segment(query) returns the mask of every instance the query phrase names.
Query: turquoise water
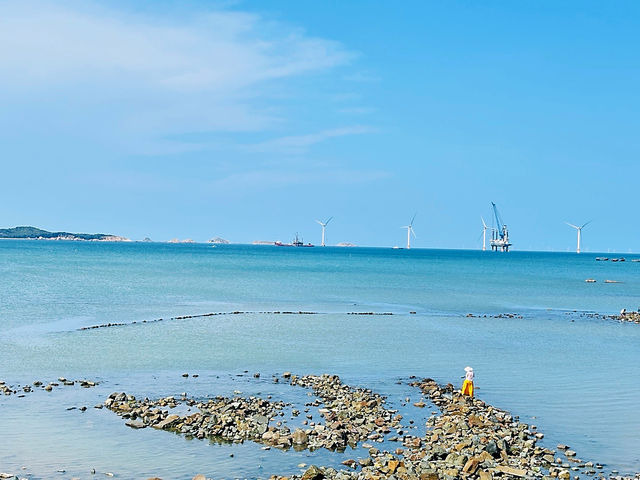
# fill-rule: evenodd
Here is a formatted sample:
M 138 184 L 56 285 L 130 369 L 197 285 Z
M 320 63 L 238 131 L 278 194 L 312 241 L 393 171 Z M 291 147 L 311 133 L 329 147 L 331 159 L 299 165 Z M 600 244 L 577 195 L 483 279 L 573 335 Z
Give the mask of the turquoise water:
M 640 262 L 596 262 L 593 254 L 412 250 L 333 248 L 302 249 L 233 245 L 112 244 L 71 242 L 1 241 L 0 252 L 0 379 L 16 384 L 64 377 L 98 379 L 102 383 L 92 390 L 70 387 L 0 398 L 0 409 L 4 432 L 0 437 L 0 467 L 17 472 L 22 466 L 36 478 L 50 478 L 59 469 L 84 478 L 91 468 L 125 478 L 157 475 L 166 478 L 190 478 L 197 472 L 220 478 L 259 477 L 297 472 L 299 463 L 337 464 L 353 453 L 263 451 L 256 445 L 212 445 L 157 431 L 128 429 L 118 417 L 105 410 L 65 410 L 70 406 L 94 406 L 115 389 L 146 396 L 231 394 L 232 390 L 281 396 L 301 395 L 271 381 L 271 375 L 287 370 L 303 374 L 337 373 L 347 382 L 370 387 L 388 395 L 392 405 L 417 392 L 396 382 L 412 375 L 432 377 L 442 382 L 459 382 L 464 365 L 474 365 L 480 397 L 533 423 L 545 434 L 544 445 L 569 444 L 584 459 L 596 460 L 622 472 L 640 472 L 640 414 L 636 413 L 640 387 L 635 376 L 640 357 L 640 326 L 586 316 L 584 312 L 611 313 L 640 306 Z M 234 310 L 248 312 L 298 310 L 319 312 L 315 315 L 243 314 L 133 324 L 144 320 Z M 494 315 L 508 312 L 520 314 L 522 318 L 466 318 L 467 313 Z M 78 328 L 105 323 L 132 323 L 124 326 L 87 330 Z M 348 312 L 392 312 L 393 316 L 354 316 Z M 182 372 L 199 373 L 198 379 L 183 379 Z M 262 372 L 261 380 L 252 379 L 252 372 Z M 605 285 L 605 279 L 623 282 Z

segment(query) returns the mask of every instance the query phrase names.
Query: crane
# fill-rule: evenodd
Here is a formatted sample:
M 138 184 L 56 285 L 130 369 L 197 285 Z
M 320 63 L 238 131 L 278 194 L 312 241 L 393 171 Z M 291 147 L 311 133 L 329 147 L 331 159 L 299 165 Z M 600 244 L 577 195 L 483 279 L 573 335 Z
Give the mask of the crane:
M 502 219 L 495 203 L 491 202 L 492 207 L 497 225 L 497 228 L 493 230 L 492 239 L 490 243 L 492 251 L 499 251 L 508 252 L 510 246 L 507 225 L 503 223 Z

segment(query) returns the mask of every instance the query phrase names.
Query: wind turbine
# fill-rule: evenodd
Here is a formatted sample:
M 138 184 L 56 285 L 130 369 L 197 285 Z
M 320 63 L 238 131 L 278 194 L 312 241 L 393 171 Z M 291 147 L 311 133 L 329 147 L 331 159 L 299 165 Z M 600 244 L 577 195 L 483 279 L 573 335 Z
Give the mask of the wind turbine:
M 333 217 L 331 217 L 324 222 L 317 220 L 315 221 L 322 226 L 322 239 L 321 246 L 325 247 L 325 231 L 326 227 Z
M 416 235 L 413 229 L 413 225 L 416 215 L 415 213 L 409 225 L 401 227 L 402 228 L 406 228 L 407 230 L 407 247 L 405 248 L 409 249 L 411 248 L 410 243 L 411 234 L 413 234 L 414 238 L 416 238 Z
M 576 229 L 577 231 L 577 253 L 579 254 L 581 251 L 581 232 L 582 228 L 583 228 L 590 223 L 592 222 L 590 221 L 588 222 L 587 222 L 581 226 L 577 226 L 567 222 L 564 222 L 571 227 Z
M 491 227 L 488 227 L 483 218 L 482 216 L 481 219 L 483 226 L 483 234 L 482 232 L 483 237 L 483 241 L 482 250 L 485 251 L 486 251 L 486 231 Z

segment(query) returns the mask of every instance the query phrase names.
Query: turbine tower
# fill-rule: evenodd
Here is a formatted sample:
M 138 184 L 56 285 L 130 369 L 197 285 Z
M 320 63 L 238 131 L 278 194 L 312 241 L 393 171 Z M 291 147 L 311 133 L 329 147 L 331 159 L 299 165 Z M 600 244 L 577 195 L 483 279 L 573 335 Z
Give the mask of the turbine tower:
M 592 222 L 590 221 L 588 222 L 587 222 L 581 226 L 577 226 L 573 224 L 566 222 L 565 223 L 571 227 L 576 229 L 577 231 L 577 254 L 581 253 L 581 231 L 584 227 L 590 223 Z
M 487 226 L 482 216 L 481 219 L 483 226 L 483 238 L 482 251 L 486 251 L 486 232 L 490 227 Z
M 409 249 L 411 248 L 410 243 L 411 234 L 413 234 L 413 235 L 415 239 L 416 235 L 413 229 L 413 225 L 416 215 L 415 213 L 409 225 L 401 227 L 402 228 L 406 228 L 407 230 L 407 247 L 405 248 Z
M 322 237 L 321 246 L 325 247 L 325 231 L 326 227 L 333 217 L 331 217 L 324 222 L 317 220 L 316 221 L 322 228 Z

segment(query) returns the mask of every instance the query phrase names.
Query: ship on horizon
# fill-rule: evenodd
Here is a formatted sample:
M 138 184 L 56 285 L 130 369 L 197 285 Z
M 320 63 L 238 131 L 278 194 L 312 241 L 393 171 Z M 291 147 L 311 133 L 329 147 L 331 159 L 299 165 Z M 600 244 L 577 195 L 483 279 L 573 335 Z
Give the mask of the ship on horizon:
M 303 247 L 314 247 L 314 245 L 310 243 L 305 244 L 301 238 L 300 239 L 297 233 L 296 234 L 294 240 L 292 243 L 283 243 L 279 241 L 277 241 L 273 244 L 276 246 L 284 246 Z

